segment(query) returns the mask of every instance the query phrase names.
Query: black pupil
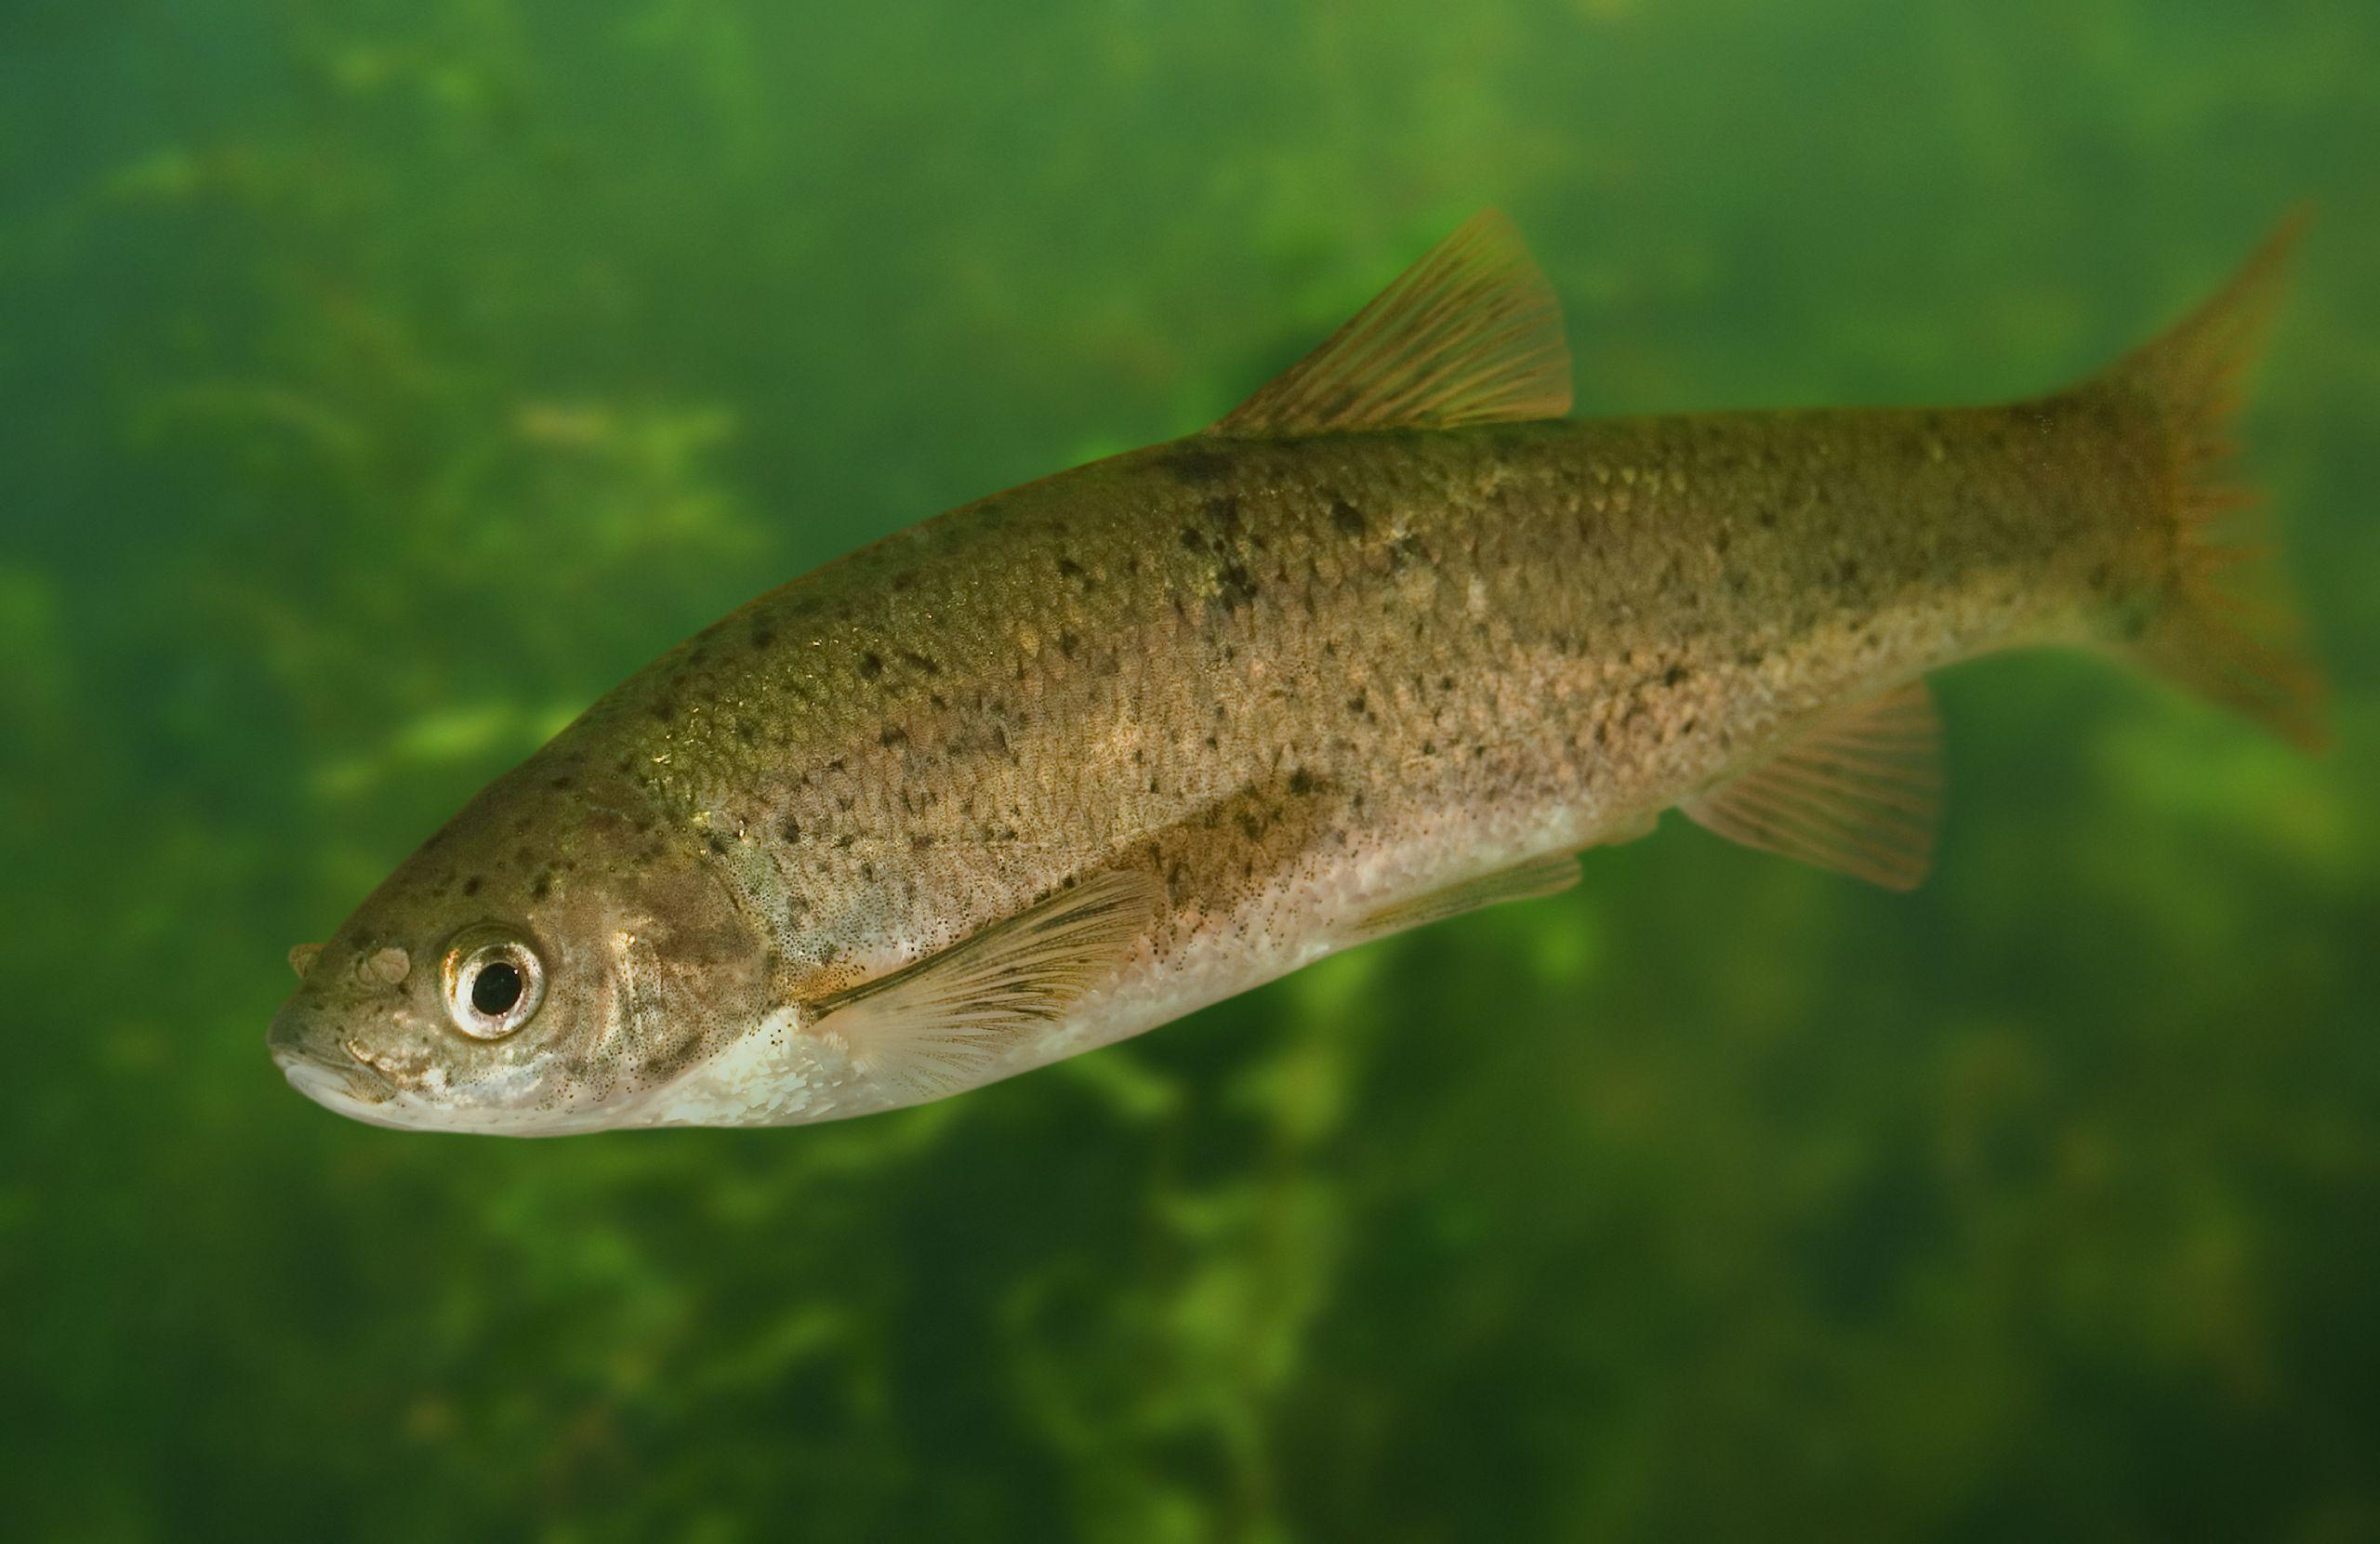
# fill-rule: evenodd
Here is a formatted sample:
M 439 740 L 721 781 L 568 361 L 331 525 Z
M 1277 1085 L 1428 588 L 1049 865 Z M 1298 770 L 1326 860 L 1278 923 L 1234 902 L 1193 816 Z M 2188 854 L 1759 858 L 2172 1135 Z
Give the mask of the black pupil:
M 488 1017 L 499 1017 L 508 1012 L 521 1000 L 523 985 L 521 970 L 514 965 L 504 961 L 496 961 L 483 966 L 472 983 L 469 1000 L 476 1010 Z

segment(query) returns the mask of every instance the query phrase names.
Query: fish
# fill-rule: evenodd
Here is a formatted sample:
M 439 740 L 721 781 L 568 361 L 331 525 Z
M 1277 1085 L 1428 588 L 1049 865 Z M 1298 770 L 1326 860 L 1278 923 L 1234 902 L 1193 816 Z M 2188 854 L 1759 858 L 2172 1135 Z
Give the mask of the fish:
M 1315 350 L 1202 432 L 1071 468 L 923 521 L 774 589 L 669 650 L 469 801 L 322 944 L 292 951 L 299 984 L 269 1028 L 270 1053 L 295 1089 L 341 1115 L 386 1127 L 536 1136 L 627 1128 L 800 1125 L 923 1103 L 1124 1039 L 1354 945 L 1574 885 L 1584 852 L 1646 836 L 1668 810 L 1731 841 L 1897 891 L 1928 871 L 1944 775 L 1930 672 L 2003 649 L 2062 645 L 2123 660 L 2311 749 L 2324 738 L 2320 680 L 2259 548 L 2243 544 L 2231 426 L 2303 219 L 2288 220 L 2209 302 L 2082 384 L 2010 403 L 1572 419 L 1572 362 L 1555 294 L 1508 218 L 1489 209 L 1441 242 Z

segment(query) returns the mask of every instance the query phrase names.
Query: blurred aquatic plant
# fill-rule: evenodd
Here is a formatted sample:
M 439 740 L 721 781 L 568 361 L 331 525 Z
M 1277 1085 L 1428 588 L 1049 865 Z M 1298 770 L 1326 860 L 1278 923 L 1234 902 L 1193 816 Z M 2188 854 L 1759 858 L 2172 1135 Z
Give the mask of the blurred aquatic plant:
M 2373 1215 L 2380 1168 L 2371 595 L 2380 563 L 2351 470 L 2380 386 L 2374 209 L 2336 151 L 2380 134 L 2352 70 L 2380 41 L 2351 5 L 2142 19 L 2122 5 L 1777 8 L 1590 3 L 807 7 L 728 0 L 284 0 L 193 11 L 27 5 L 0 19 L 0 441 L 12 485 L 0 527 L 0 949 L 14 1101 L 0 1146 L 0 1437 L 9 1537 L 2366 1537 L 2377 1529 Z M 1573 895 L 1367 950 L 1155 1036 L 950 1103 L 841 1128 L 509 1144 L 421 1141 L 336 1124 L 280 1089 L 258 1047 L 286 945 L 316 933 L 474 788 L 634 666 L 780 577 L 998 483 L 1203 422 L 1474 203 L 1510 202 L 1571 300 L 1583 402 L 1599 411 L 2032 389 L 2142 332 L 2268 217 L 2276 181 L 2333 205 L 2257 433 L 2341 675 L 2343 760 L 2310 768 L 2073 666 L 2008 661 L 1947 680 L 1955 803 L 1938 884 L 1904 903 L 1864 896 L 1683 831 L 1596 856 Z

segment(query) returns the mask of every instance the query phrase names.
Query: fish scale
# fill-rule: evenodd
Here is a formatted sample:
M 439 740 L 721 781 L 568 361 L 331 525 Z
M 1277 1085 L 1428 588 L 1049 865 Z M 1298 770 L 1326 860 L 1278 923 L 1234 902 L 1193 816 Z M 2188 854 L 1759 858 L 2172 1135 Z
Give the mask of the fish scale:
M 2224 552 L 2205 529 L 2224 386 L 2273 283 L 2278 244 L 2205 312 L 2086 385 L 2018 404 L 1567 421 L 1568 363 L 1550 290 L 1493 216 L 1458 232 L 1308 358 L 1208 432 L 1073 469 L 951 511 L 768 593 L 665 654 L 468 807 L 311 959 L 273 1044 L 305 1092 L 388 1124 L 541 1133 L 622 1125 L 779 1123 L 855 1115 L 949 1093 L 1131 1035 L 1365 939 L 1568 884 L 1580 851 L 1640 835 L 1673 806 L 1721 835 L 1897 888 L 1924 874 L 1938 775 L 1924 673 L 1970 655 L 2040 642 L 2109 647 L 2305 739 L 2312 682 L 2282 645 L 2240 629 L 2210 587 Z M 537 978 L 527 1010 L 474 1019 L 456 929 Z M 384 981 L 359 960 L 443 960 Z
M 1157 447 L 968 508 L 764 597 L 690 642 L 549 753 L 572 759 L 578 740 L 636 746 L 639 784 L 680 814 L 709 810 L 766 856 L 784 903 L 811 917 L 866 897 L 884 937 L 787 938 L 796 956 L 956 937 L 1029 903 L 1061 879 L 1234 795 L 1297 772 L 1347 804 L 1345 860 L 1422 845 L 1449 807 L 1502 807 L 1520 824 L 1625 818 L 1673 804 L 1781 721 L 2017 637 L 2074 634 L 2092 612 L 2091 571 L 2118 551 L 2122 501 L 2148 496 L 2146 480 L 2108 479 L 2099 509 L 2032 496 L 2025 466 L 2060 433 L 2053 408 L 1952 414 L 1804 415 L 1344 437 L 1300 443 Z M 738 719 L 778 725 L 781 744 L 742 744 Z M 1955 518 L 1971 503 L 2003 511 L 1982 527 Z M 1174 894 L 1212 913 L 1230 896 Z

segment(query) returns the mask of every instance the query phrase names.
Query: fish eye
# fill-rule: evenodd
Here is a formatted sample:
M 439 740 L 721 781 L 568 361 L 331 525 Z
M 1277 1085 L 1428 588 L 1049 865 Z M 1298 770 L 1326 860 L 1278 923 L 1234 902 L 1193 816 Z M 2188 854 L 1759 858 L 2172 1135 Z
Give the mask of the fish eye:
M 475 929 L 456 940 L 446 953 L 442 972 L 447 1010 L 456 1027 L 468 1036 L 483 1040 L 500 1039 L 517 1031 L 535 1015 L 543 996 L 544 970 L 537 955 L 523 940 L 497 929 Z

